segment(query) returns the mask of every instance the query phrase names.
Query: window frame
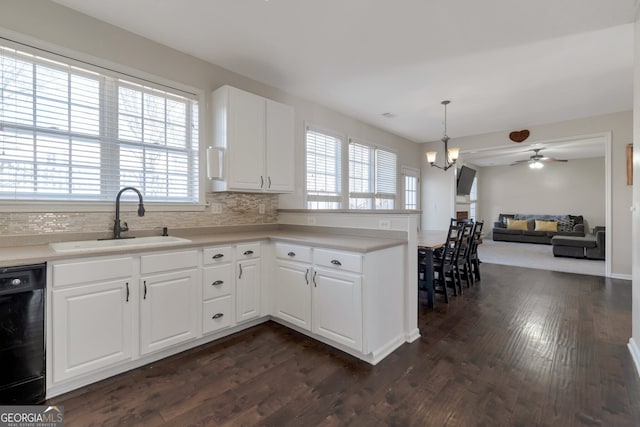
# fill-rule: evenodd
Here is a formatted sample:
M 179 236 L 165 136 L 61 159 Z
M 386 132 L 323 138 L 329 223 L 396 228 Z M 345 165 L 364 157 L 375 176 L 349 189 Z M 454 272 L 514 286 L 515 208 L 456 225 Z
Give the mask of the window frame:
M 34 40 L 0 32 L 0 46 L 26 53 L 34 56 L 33 61 L 56 64 L 70 69 L 79 68 L 81 72 L 98 73 L 99 75 L 135 84 L 191 99 L 197 104 L 197 121 L 198 125 L 196 137 L 197 141 L 188 142 L 194 145 L 197 158 L 188 177 L 197 187 L 194 201 L 182 201 L 144 200 L 148 211 L 168 212 L 173 211 L 204 211 L 205 205 L 206 180 L 202 172 L 205 159 L 203 145 L 203 133 L 206 116 L 205 108 L 206 102 L 204 91 L 159 77 L 145 72 L 89 55 L 66 49 L 38 40 Z M 82 200 L 67 198 L 33 199 L 0 199 L 0 212 L 109 212 L 113 210 L 113 200 Z M 123 203 L 123 210 L 129 210 L 129 203 Z M 134 203 L 131 203 L 131 209 L 135 210 Z M 104 138 L 102 132 L 97 138 Z
M 399 165 L 397 151 L 388 147 L 372 143 L 360 138 L 353 137 L 349 137 L 347 148 L 347 157 L 346 166 L 348 170 L 348 187 L 346 193 L 346 205 L 350 210 L 357 211 L 373 211 L 390 210 L 395 211 L 399 210 L 398 205 L 400 202 L 398 195 L 398 177 Z M 351 144 L 356 144 L 360 146 L 366 147 L 370 150 L 369 155 L 369 175 L 368 179 L 370 184 L 367 192 L 351 192 L 351 182 L 352 178 L 350 166 L 351 164 L 351 157 L 350 150 Z M 395 191 L 391 197 L 384 197 L 393 193 L 380 193 L 378 190 L 378 151 L 386 152 L 393 155 L 395 159 L 394 170 L 394 175 Z M 370 199 L 370 208 L 351 208 L 351 199 Z M 377 207 L 379 201 L 392 200 L 394 205 L 391 209 Z
M 304 197 L 305 209 L 316 210 L 336 210 L 343 209 L 344 205 L 345 177 L 344 157 L 345 158 L 346 135 L 318 126 L 309 123 L 305 123 L 304 128 L 304 160 L 303 164 L 304 186 Z M 339 162 L 334 168 L 341 173 L 338 178 L 339 184 L 337 187 L 339 193 L 335 196 L 317 196 L 309 194 L 308 181 L 308 141 L 307 139 L 309 131 L 324 135 L 340 141 L 340 146 L 338 152 L 340 157 Z M 329 203 L 333 202 L 339 205 L 335 208 L 317 208 L 309 207 L 309 202 L 325 202 Z
M 421 210 L 420 186 L 421 182 L 421 173 L 420 169 L 407 166 L 401 166 L 402 186 L 402 205 L 404 210 Z M 416 200 L 416 208 L 407 208 L 407 195 L 406 178 L 408 177 L 415 178 L 416 182 L 415 196 Z

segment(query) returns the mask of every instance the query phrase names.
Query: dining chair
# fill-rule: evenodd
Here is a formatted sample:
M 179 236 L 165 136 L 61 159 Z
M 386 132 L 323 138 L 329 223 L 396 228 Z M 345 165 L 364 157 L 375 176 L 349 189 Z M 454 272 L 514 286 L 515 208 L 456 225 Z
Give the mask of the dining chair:
M 476 221 L 472 236 L 470 256 L 470 263 L 472 271 L 472 278 L 479 281 L 481 279 L 480 270 L 480 260 L 478 254 L 478 248 L 482 236 L 482 232 L 484 221 Z
M 455 257 L 454 267 L 460 294 L 463 294 L 462 285 L 462 279 L 464 278 L 468 289 L 471 285 L 472 282 L 471 273 L 470 254 L 472 237 L 474 225 L 473 220 L 466 220 L 460 223 L 460 233 L 461 235 Z
M 448 288 L 453 288 L 453 295 L 458 295 L 455 269 L 456 255 L 459 248 L 460 240 L 462 236 L 462 226 L 456 225 L 452 222 L 449 228 L 444 246 L 438 250 L 434 251 L 433 257 L 434 275 L 433 283 L 434 285 L 434 293 L 443 294 L 445 302 L 449 303 L 449 295 Z

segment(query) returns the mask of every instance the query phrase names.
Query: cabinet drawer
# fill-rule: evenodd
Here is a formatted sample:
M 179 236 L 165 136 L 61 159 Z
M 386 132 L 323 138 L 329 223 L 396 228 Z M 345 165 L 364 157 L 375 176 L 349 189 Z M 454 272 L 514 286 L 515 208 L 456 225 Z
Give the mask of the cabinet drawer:
M 319 249 L 315 249 L 314 254 L 314 263 L 317 265 L 343 271 L 349 271 L 358 273 L 362 273 L 362 256 L 359 254 L 347 252 L 342 252 L 333 250 Z
M 236 260 L 239 261 L 243 259 L 248 259 L 260 257 L 260 252 L 261 244 L 258 242 L 256 243 L 240 244 L 236 246 Z
M 231 246 L 227 246 L 223 247 L 219 247 L 207 248 L 203 250 L 203 265 L 209 265 L 218 264 L 233 261 L 233 252 Z
M 222 265 L 206 267 L 203 271 L 203 299 L 206 300 L 232 294 L 232 286 L 233 274 L 232 264 L 224 264 Z
M 275 248 L 277 258 L 309 263 L 311 263 L 311 248 L 303 246 L 277 242 Z
M 85 284 L 98 281 L 104 281 L 132 276 L 133 265 L 131 257 L 122 257 L 122 258 L 76 261 L 67 263 L 53 264 L 53 287 L 58 287 L 77 284 Z
M 231 295 L 226 297 L 211 300 L 203 303 L 203 333 L 208 333 L 231 326 L 233 318 L 232 312 L 233 306 Z
M 184 251 L 155 254 L 145 255 L 141 256 L 141 273 L 142 275 L 159 272 L 196 267 L 198 263 L 198 253 L 195 249 L 190 251 Z

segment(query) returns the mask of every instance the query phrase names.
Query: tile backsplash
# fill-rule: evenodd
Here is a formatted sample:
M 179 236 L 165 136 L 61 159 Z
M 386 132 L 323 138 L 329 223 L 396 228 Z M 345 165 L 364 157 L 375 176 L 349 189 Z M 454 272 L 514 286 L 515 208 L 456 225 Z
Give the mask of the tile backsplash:
M 150 203 L 147 207 L 147 212 L 144 217 L 137 217 L 136 212 L 122 209 L 120 217 L 122 222 L 127 222 L 131 233 L 146 230 L 160 230 L 164 227 L 173 228 L 188 228 L 268 224 L 276 224 L 278 212 L 278 194 L 229 193 L 206 193 L 207 206 L 204 211 L 172 212 L 156 212 Z M 10 212 L 0 214 L 0 236 L 38 235 L 52 233 L 70 233 L 103 232 L 107 234 L 112 231 L 115 214 L 115 201 L 113 211 L 107 212 L 52 212 L 48 213 Z M 222 212 L 217 214 L 211 213 L 211 203 L 221 204 Z M 265 206 L 264 214 L 259 213 L 260 204 Z

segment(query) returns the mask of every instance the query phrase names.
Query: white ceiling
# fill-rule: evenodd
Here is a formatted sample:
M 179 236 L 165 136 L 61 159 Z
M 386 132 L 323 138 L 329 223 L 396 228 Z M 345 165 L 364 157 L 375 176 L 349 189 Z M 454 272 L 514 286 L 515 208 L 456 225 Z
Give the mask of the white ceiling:
M 533 149 L 540 149 L 539 154 L 551 158 L 569 160 L 600 157 L 604 158 L 605 154 L 605 141 L 604 137 L 599 135 L 586 137 L 568 138 L 563 140 L 550 142 L 532 142 L 526 141 L 517 145 L 512 143 L 508 145 L 470 151 L 465 151 L 461 152 L 461 158 L 466 162 L 481 167 L 511 165 L 517 161 L 524 160 L 528 160 L 534 154 Z M 517 166 L 517 167 L 526 166 L 526 164 Z
M 55 0 L 56 2 L 246 76 L 326 106 L 416 142 L 435 141 L 442 135 L 443 111 L 440 101 L 447 98 L 453 102 L 448 108 L 448 133 L 452 138 L 506 130 L 520 130 L 531 126 L 632 109 L 633 23 L 636 0 L 396 0 Z M 384 118 L 382 113 L 392 113 L 396 118 Z

